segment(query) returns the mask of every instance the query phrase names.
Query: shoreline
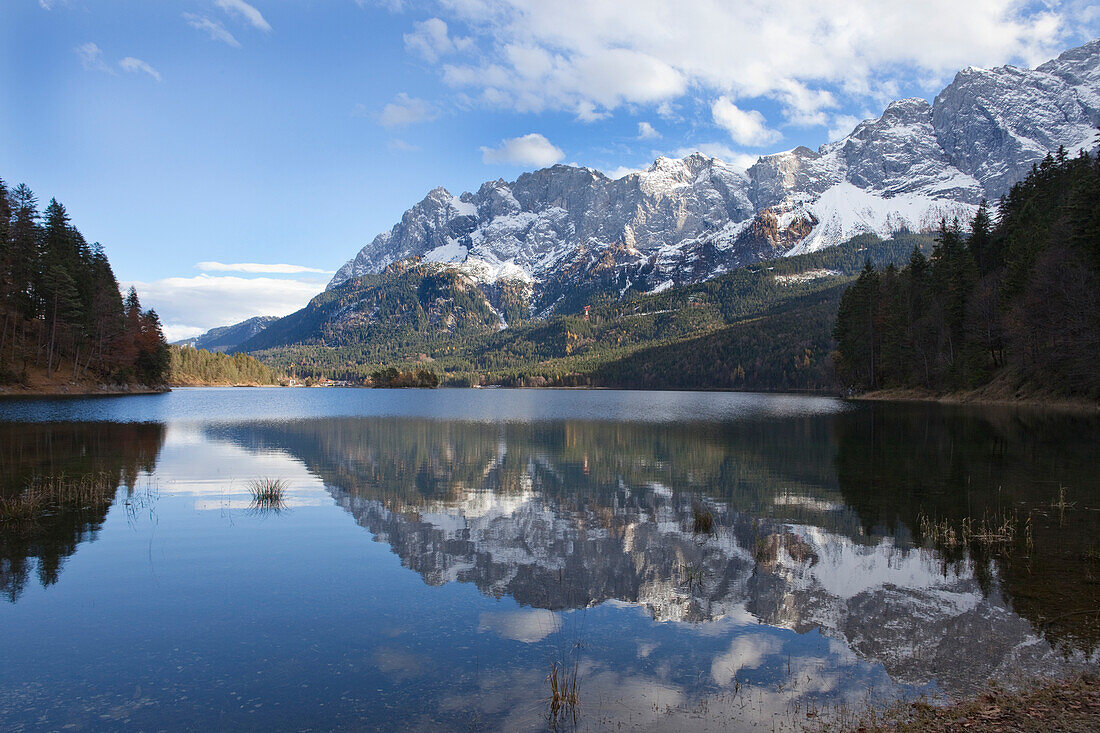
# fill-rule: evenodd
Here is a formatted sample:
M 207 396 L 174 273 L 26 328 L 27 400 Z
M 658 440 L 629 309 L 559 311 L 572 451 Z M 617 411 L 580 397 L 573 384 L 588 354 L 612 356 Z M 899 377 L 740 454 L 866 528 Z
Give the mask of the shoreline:
M 1100 414 L 1100 402 L 1060 397 L 1035 395 L 1007 395 L 998 390 L 982 388 L 962 392 L 938 393 L 927 390 L 908 388 L 889 388 L 853 395 L 845 399 L 853 401 L 880 402 L 919 402 L 951 405 L 1041 408 L 1070 412 Z
M 15 385 L 0 386 L 0 399 L 9 398 L 66 397 L 145 395 L 162 394 L 170 391 L 170 387 L 150 387 L 143 385 L 103 384 L 93 385 L 77 384 L 35 385 L 31 386 Z
M 1095 731 L 1100 724 L 1100 681 L 1093 672 L 1083 672 L 1062 678 L 1025 680 L 1022 684 L 1007 688 L 993 683 L 984 691 L 942 706 L 921 701 L 895 707 L 882 716 L 873 716 L 842 728 L 846 731 L 873 733 L 909 733 L 942 732 L 966 730 L 975 733 L 998 733 L 1009 731 L 1043 733 L 1054 730 L 1072 732 Z M 805 726 L 802 730 L 813 730 L 813 726 Z

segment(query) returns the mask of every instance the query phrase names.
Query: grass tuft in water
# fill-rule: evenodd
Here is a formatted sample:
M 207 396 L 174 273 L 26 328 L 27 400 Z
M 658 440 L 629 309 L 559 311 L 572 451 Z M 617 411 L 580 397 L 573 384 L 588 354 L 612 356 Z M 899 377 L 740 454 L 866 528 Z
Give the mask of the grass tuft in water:
M 252 499 L 253 507 L 259 509 L 272 509 L 277 510 L 283 508 L 285 504 L 285 494 L 289 486 L 288 482 L 279 478 L 264 477 L 250 481 L 248 486 Z
M 969 546 L 985 549 L 1008 549 L 1016 538 L 1019 522 L 1015 513 L 1003 512 L 991 516 L 987 515 L 978 520 L 968 517 L 963 518 L 957 525 L 948 520 L 937 520 L 922 514 L 919 518 L 920 533 L 924 540 L 937 549 L 949 551 Z M 1030 521 L 1025 525 L 1025 533 L 1030 535 Z
M 574 730 L 577 725 L 577 708 L 579 704 L 579 698 L 577 690 L 578 667 L 575 663 L 571 670 L 559 662 L 554 662 L 546 678 L 551 688 L 549 721 L 551 728 L 557 730 L 559 723 L 571 723 Z
M 693 515 L 693 533 L 710 535 L 714 533 L 715 523 L 713 512 L 703 504 L 695 504 L 692 509 Z

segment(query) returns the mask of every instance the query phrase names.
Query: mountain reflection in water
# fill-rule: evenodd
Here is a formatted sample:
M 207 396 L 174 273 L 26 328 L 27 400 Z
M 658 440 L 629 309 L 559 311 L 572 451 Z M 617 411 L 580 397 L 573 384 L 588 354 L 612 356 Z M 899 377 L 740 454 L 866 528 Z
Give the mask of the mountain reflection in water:
M 36 476 L 107 475 L 116 506 L 59 512 L 25 525 L 0 524 L 0 657 L 15 661 L 0 671 L 0 728 L 76 727 L 164 728 L 186 719 L 197 727 L 525 729 L 545 727 L 548 669 L 579 669 L 582 728 L 782 727 L 827 704 L 861 705 L 871 695 L 968 694 L 988 679 L 1052 673 L 1096 663 L 1100 598 L 1100 481 L 1093 452 L 1100 439 L 1097 420 L 1023 411 L 887 405 L 798 409 L 797 398 L 780 398 L 782 410 L 768 411 L 769 397 L 751 396 L 755 410 L 720 418 L 684 421 L 682 412 L 648 421 L 571 419 L 575 393 L 422 392 L 404 402 L 385 392 L 324 392 L 311 400 L 377 399 L 384 409 L 420 404 L 421 416 L 195 419 L 203 400 L 225 400 L 224 414 L 297 398 L 293 392 L 176 394 L 154 402 L 158 422 L 0 423 L 0 496 L 18 493 Z M 1017 532 L 992 544 L 954 545 L 921 535 L 930 519 L 950 528 L 1010 515 Z M 286 480 L 285 511 L 256 512 L 249 501 L 248 482 L 264 476 Z M 145 485 L 156 486 L 156 520 L 129 517 L 131 504 Z M 639 414 L 646 396 L 621 393 L 596 396 Z M 559 419 L 525 419 L 491 412 L 498 402 L 503 413 L 537 407 Z M 141 417 L 135 403 L 104 402 L 105 408 Z M 423 405 L 440 399 L 439 420 Z
M 640 604 L 657 620 L 705 622 L 724 617 L 753 619 L 802 633 L 815 628 L 884 666 L 895 680 L 919 686 L 935 681 L 947 692 L 960 692 L 989 677 L 1050 671 L 1071 653 L 1092 656 L 1098 629 L 1088 610 L 1097 608 L 1097 512 L 1088 509 L 1058 516 L 1049 508 L 1059 484 L 1075 486 L 1081 499 L 1096 499 L 1091 451 L 1097 434 L 1095 423 L 1006 412 L 964 418 L 945 410 L 892 406 L 841 414 L 720 424 L 650 425 L 571 421 L 503 424 L 400 418 L 317 420 L 210 428 L 209 434 L 255 450 L 284 449 L 322 477 L 334 500 L 429 583 L 471 582 L 490 597 L 510 596 L 527 607 L 554 610 L 589 607 L 609 600 Z M 922 514 L 954 522 L 1012 510 L 1028 524 L 1033 548 L 1020 541 L 996 551 L 942 553 L 914 542 Z M 693 531 L 693 513 L 711 512 L 714 529 L 705 535 Z M 1056 458 L 1042 448 L 1052 440 L 1060 447 Z

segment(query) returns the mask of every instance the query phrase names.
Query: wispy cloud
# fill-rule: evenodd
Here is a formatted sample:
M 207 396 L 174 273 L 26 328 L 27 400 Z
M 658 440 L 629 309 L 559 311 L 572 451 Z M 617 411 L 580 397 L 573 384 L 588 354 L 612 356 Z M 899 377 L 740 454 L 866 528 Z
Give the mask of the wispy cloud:
M 100 71 L 108 73 L 115 73 L 113 69 L 103 60 L 103 53 L 96 43 L 92 42 L 88 42 L 74 48 L 74 51 L 78 56 L 84 69 L 89 70 Z
M 543 135 L 536 133 L 532 133 L 520 137 L 505 139 L 495 148 L 481 147 L 483 162 L 487 164 L 529 165 L 542 167 L 552 165 L 561 161 L 565 157 L 563 151 L 554 145 Z
M 270 25 L 255 7 L 241 0 L 215 0 L 215 5 L 225 11 L 227 14 L 240 16 L 254 27 L 265 32 L 270 32 L 272 29 Z
M 392 151 L 413 152 L 420 150 L 419 146 L 397 138 L 392 138 L 387 143 L 387 148 Z
M 424 100 L 411 97 L 405 93 L 399 93 L 393 102 L 386 104 L 378 116 L 379 123 L 386 127 L 403 126 L 435 119 L 438 115 L 438 110 L 430 103 Z
M 196 268 L 205 272 L 217 271 L 226 272 L 238 272 L 264 274 L 295 274 L 306 273 L 333 274 L 333 272 L 311 267 L 291 264 L 241 263 L 223 263 L 215 261 L 204 261 L 196 263 Z
M 219 41 L 236 48 L 241 48 L 239 41 L 226 29 L 219 23 L 207 17 L 198 15 L 191 13 L 183 13 L 182 16 L 191 27 L 204 32 L 213 40 Z
M 468 49 L 472 46 L 472 38 L 451 37 L 446 22 L 438 18 L 431 18 L 425 21 L 413 23 L 414 31 L 403 36 L 405 46 L 408 51 L 432 63 L 436 62 L 441 58 L 450 54 Z
M 140 59 L 132 57 L 125 57 L 119 61 L 119 66 L 125 71 L 135 73 L 141 72 L 147 74 L 158 82 L 162 82 L 162 77 L 160 73 L 146 62 Z

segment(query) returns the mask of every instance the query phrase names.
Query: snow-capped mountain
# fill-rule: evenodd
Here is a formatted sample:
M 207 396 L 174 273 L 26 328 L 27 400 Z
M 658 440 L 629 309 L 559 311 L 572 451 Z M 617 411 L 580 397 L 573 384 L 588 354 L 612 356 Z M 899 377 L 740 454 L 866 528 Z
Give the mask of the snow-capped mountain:
M 969 218 L 982 198 L 995 200 L 1047 153 L 1064 145 L 1070 153 L 1096 145 L 1100 110 L 1100 44 L 1098 39 L 1031 70 L 1006 66 L 991 70 L 965 69 L 930 104 L 921 98 L 892 102 L 879 118 L 862 122 L 845 138 L 813 150 L 803 147 L 763 157 L 746 171 L 697 153 L 679 160 L 659 158 L 647 169 L 614 180 L 593 169 L 560 165 L 523 174 L 514 182 L 491 181 L 458 197 L 439 187 L 406 212 L 398 224 L 378 236 L 335 274 L 328 288 L 365 274 L 377 273 L 396 261 L 414 257 L 456 268 L 484 283 L 508 278 L 531 283 L 535 312 L 549 312 L 565 290 L 588 283 L 643 290 L 705 280 L 748 262 L 830 246 L 867 231 L 886 237 L 900 230 L 919 231 L 934 228 L 942 218 Z

